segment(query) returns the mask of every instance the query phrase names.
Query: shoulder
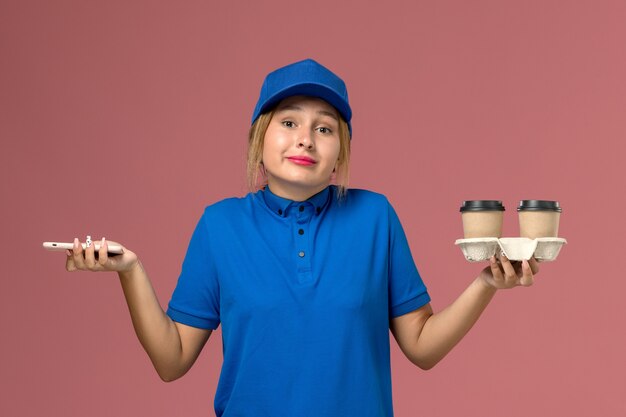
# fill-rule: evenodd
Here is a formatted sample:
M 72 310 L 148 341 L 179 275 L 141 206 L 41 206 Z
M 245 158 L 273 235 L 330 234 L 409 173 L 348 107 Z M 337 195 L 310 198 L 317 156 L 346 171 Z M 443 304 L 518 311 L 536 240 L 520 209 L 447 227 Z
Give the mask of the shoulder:
M 238 216 L 247 211 L 251 210 L 253 200 L 255 196 L 252 192 L 243 197 L 231 197 L 223 199 L 205 207 L 202 218 L 207 221 L 224 220 Z
M 354 207 L 359 208 L 369 207 L 370 209 L 379 208 L 386 208 L 389 206 L 389 202 L 386 196 L 380 193 L 369 190 L 361 189 L 348 189 L 344 199 L 338 202 L 339 205 L 344 204 Z
M 388 213 L 390 205 L 386 196 L 380 193 L 368 190 L 360 189 L 348 189 L 344 197 L 340 199 L 335 198 L 334 201 L 335 210 L 349 216 L 359 218 L 363 216 L 369 218 L 382 216 L 386 217 Z

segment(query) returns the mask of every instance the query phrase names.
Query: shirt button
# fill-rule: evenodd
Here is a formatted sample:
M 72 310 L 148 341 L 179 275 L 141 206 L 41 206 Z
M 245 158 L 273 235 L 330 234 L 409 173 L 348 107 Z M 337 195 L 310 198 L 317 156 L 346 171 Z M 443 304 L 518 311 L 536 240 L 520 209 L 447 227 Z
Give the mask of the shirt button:
M 302 212 L 304 211 L 304 206 L 301 205 L 299 208 L 299 211 Z
M 298 254 L 299 257 L 303 258 L 305 256 L 305 252 L 304 251 L 300 251 Z
M 299 229 L 298 231 L 299 235 L 303 235 L 304 234 L 304 230 L 303 229 Z
M 279 209 L 278 212 L 279 215 L 282 215 L 283 212 L 282 209 Z
M 319 214 L 320 214 L 321 210 L 321 208 L 319 207 L 316 208 L 316 213 Z

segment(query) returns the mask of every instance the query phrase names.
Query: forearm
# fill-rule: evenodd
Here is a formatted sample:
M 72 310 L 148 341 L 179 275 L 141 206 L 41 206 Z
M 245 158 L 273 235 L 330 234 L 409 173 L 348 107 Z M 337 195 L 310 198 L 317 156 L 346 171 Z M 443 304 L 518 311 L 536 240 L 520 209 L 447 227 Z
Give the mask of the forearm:
M 148 276 L 140 262 L 130 271 L 119 273 L 120 282 L 127 302 L 134 328 L 140 342 L 150 358 L 159 376 L 164 380 L 173 380 L 185 372 L 181 370 L 182 347 L 180 337 L 175 324 L 165 313 L 159 303 Z
M 463 338 L 476 322 L 493 297 L 497 290 L 489 286 L 479 277 L 450 305 L 443 310 L 429 317 L 426 321 L 418 338 L 414 355 L 421 368 L 430 369 L 449 353 L 456 344 Z

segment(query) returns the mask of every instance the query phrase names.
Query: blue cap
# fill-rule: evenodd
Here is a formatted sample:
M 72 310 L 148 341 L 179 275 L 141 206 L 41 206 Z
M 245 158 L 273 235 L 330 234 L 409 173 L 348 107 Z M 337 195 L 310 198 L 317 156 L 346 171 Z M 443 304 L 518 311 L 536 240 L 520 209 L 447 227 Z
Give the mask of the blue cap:
M 275 70 L 267 75 L 262 86 L 259 99 L 254 110 L 252 121 L 252 125 L 261 114 L 268 111 L 282 100 L 288 97 L 299 95 L 316 97 L 324 100 L 335 108 L 348 125 L 351 137 L 352 133 L 351 122 L 352 112 L 349 103 L 347 89 L 344 81 L 324 66 L 311 59 L 306 59 Z

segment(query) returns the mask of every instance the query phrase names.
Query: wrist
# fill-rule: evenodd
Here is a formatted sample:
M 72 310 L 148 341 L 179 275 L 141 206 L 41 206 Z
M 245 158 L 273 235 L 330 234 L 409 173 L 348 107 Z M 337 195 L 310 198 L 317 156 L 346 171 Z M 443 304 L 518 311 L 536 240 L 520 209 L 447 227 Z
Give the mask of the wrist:
M 481 273 L 476 279 L 475 281 L 480 288 L 482 292 L 485 292 L 490 294 L 491 295 L 495 294 L 497 292 L 498 288 L 494 286 L 490 280 L 484 275 L 486 274 Z
M 128 279 L 132 277 L 133 276 L 135 276 L 143 270 L 143 267 L 140 262 L 138 258 L 135 263 L 129 269 L 121 271 L 118 271 L 118 276 L 119 274 L 120 279 Z

